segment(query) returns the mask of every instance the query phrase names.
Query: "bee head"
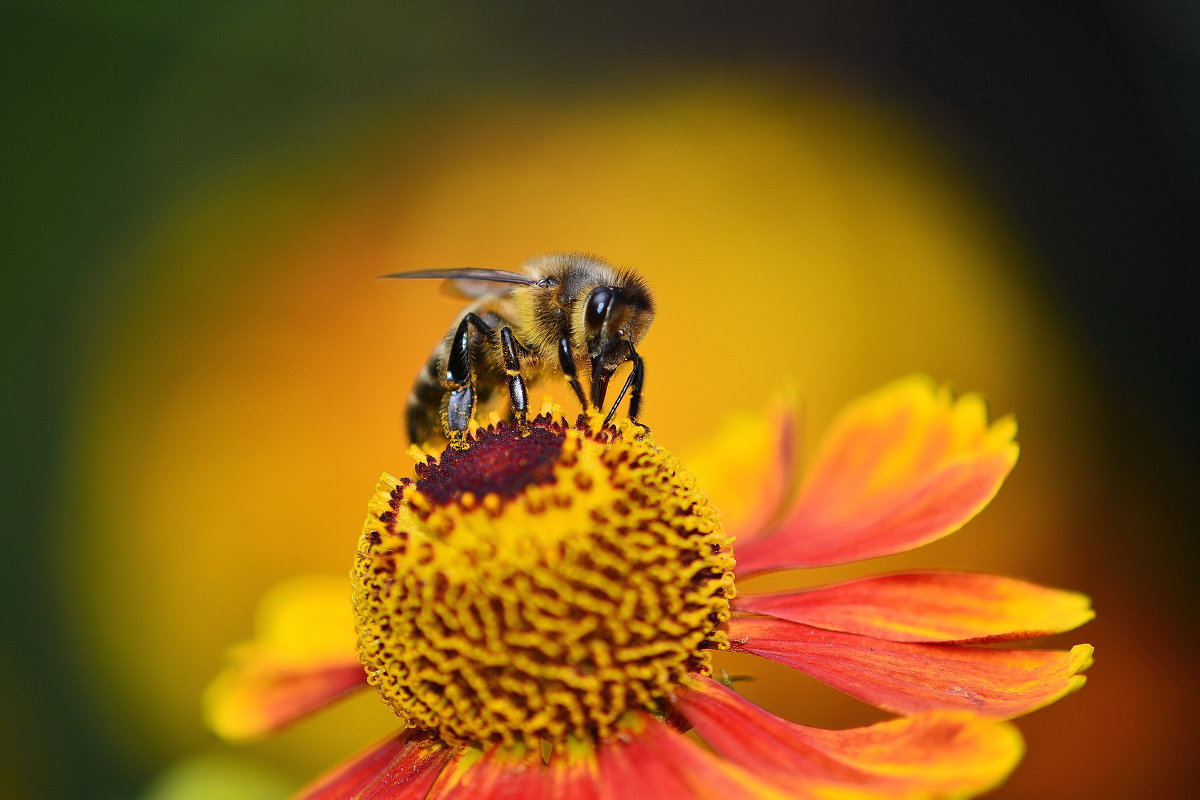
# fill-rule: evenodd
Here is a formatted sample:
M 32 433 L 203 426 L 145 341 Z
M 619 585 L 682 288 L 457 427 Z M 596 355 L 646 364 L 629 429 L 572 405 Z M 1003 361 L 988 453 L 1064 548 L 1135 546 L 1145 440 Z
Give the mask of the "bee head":
M 648 292 L 639 280 L 623 286 L 603 285 L 594 287 L 586 297 L 583 312 L 584 337 L 591 363 L 592 383 L 591 401 L 598 408 L 602 408 L 609 380 L 619 365 L 633 358 L 635 344 L 643 338 L 653 319 L 654 311 Z

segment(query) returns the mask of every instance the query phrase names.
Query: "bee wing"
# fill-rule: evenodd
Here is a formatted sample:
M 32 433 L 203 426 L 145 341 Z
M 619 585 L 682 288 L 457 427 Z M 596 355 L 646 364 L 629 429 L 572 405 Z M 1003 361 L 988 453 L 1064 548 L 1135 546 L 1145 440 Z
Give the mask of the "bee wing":
M 472 268 L 421 270 L 387 274 L 379 277 L 386 278 L 439 278 L 451 281 L 458 293 L 468 298 L 476 298 L 497 292 L 496 283 L 532 285 L 538 282 L 525 274 L 496 269 Z

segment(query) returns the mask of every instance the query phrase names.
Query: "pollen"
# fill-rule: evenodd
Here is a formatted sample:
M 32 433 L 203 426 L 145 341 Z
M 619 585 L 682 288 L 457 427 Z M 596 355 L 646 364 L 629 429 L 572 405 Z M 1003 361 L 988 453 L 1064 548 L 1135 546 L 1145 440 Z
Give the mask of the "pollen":
M 556 746 L 578 739 L 600 741 L 617 735 L 631 711 L 666 712 L 665 699 L 694 674 L 709 674 L 711 650 L 727 648 L 734 561 L 717 516 L 693 478 L 674 457 L 632 427 L 618 432 L 591 422 L 573 426 L 551 414 L 541 414 L 524 431 L 503 422 L 472 431 L 465 449 L 450 449 L 417 465 L 415 480 L 383 476 L 370 506 L 352 575 L 360 660 L 387 706 L 414 727 L 436 731 L 444 741 L 476 745 Z

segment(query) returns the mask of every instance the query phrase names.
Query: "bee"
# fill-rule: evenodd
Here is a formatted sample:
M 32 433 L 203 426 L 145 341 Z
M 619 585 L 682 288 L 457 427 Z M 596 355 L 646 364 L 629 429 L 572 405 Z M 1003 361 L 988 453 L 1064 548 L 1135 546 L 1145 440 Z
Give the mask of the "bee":
M 633 365 L 604 422 L 608 425 L 628 392 L 630 419 L 638 424 L 646 367 L 636 348 L 648 330 L 656 312 L 647 282 L 633 270 L 618 269 L 591 255 L 570 253 L 539 256 L 524 264 L 522 273 L 493 269 L 426 270 L 388 274 L 385 278 L 437 278 L 453 280 L 459 292 L 473 301 L 459 314 L 418 375 L 407 401 L 406 420 L 410 442 L 427 443 L 439 433 L 452 442 L 461 441 L 478 405 L 487 401 L 498 387 L 507 386 L 512 412 L 518 426 L 525 427 L 528 417 L 528 386 L 546 375 L 563 374 L 585 413 L 592 407 L 602 413 L 610 380 L 619 367 L 627 361 Z

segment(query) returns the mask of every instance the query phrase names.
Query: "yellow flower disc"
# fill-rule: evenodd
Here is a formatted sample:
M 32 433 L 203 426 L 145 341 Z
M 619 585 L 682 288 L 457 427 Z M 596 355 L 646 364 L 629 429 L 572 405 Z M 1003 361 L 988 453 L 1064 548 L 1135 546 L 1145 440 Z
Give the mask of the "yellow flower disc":
M 395 713 L 416 727 L 434 730 L 446 741 L 474 744 L 560 744 L 571 738 L 603 739 L 614 734 L 623 715 L 634 709 L 660 712 L 664 698 L 691 674 L 709 672 L 709 650 L 726 648 L 734 562 L 716 514 L 692 477 L 673 456 L 632 432 L 576 426 L 542 414 L 524 436 L 508 423 L 474 431 L 465 450 L 450 449 L 418 466 L 416 481 L 384 475 L 371 503 L 353 574 L 359 653 L 369 678 Z

